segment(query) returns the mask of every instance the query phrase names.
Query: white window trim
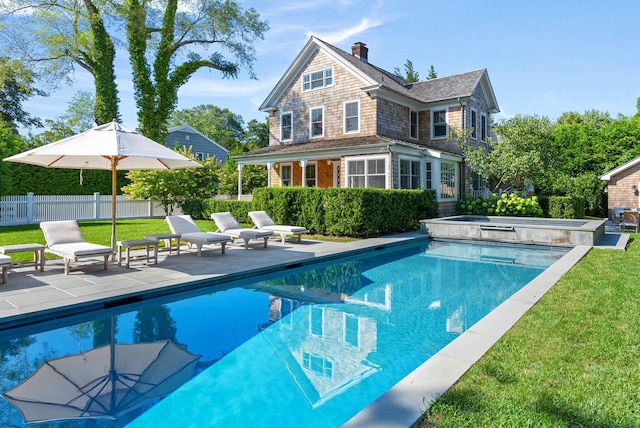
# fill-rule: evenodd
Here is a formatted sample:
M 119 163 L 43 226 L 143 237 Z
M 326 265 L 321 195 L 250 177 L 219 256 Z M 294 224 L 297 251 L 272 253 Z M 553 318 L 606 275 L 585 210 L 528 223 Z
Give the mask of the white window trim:
M 489 127 L 487 115 L 485 113 L 481 113 L 480 116 L 479 137 L 480 141 L 486 142 L 488 138 L 489 132 Z M 484 118 L 484 134 L 485 132 L 484 139 L 482 134 L 483 132 L 482 125 L 482 121 Z
M 368 187 L 368 177 L 367 160 L 378 160 L 383 159 L 385 162 L 385 189 L 389 189 L 389 158 L 386 156 L 359 156 L 357 157 L 346 157 L 345 160 L 345 187 L 351 187 L 349 184 L 349 163 L 353 161 L 365 161 L 365 188 Z
M 205 159 L 205 154 L 202 152 L 195 152 L 194 155 L 196 159 L 196 160 L 201 161 Z
M 410 139 L 417 140 L 419 139 L 419 111 L 410 109 L 409 112 L 409 135 Z M 414 136 L 411 135 L 411 117 L 412 113 L 415 113 L 416 117 L 416 135 Z
M 437 197 L 438 201 L 456 202 L 459 198 L 459 172 L 459 163 L 454 161 L 446 160 L 440 160 L 438 170 L 438 175 L 437 184 L 438 182 Z M 442 172 L 443 170 L 442 165 L 445 164 L 454 164 L 454 196 L 451 198 L 442 198 Z
M 317 106 L 315 107 L 311 107 L 309 110 L 309 138 L 320 138 L 324 137 L 325 132 L 325 121 L 324 106 Z M 313 135 L 313 128 L 312 115 L 313 111 L 321 108 L 322 112 L 322 134 L 318 135 Z
M 343 134 L 354 134 L 360 132 L 360 123 L 361 115 L 360 104 L 360 100 L 355 100 L 345 101 L 343 104 Z M 346 108 L 347 104 L 351 104 L 356 102 L 358 111 L 357 120 L 357 130 L 347 131 L 347 121 Z M 324 114 L 323 117 L 324 119 Z
M 440 139 L 446 139 L 449 135 L 449 111 L 448 107 L 441 107 L 443 108 L 431 109 L 431 140 Z M 446 132 L 444 136 L 435 136 L 435 124 L 434 122 L 435 112 L 445 111 L 445 120 Z
M 417 188 L 410 188 L 413 189 L 420 189 L 424 187 L 423 182 L 426 180 L 423 180 L 423 175 L 421 158 L 414 157 L 408 156 L 399 156 L 398 161 L 397 169 L 398 173 L 398 188 L 402 188 L 401 183 L 402 176 L 401 175 L 401 162 L 404 161 L 417 162 L 419 170 L 418 175 L 418 183 L 419 183 Z
M 282 112 L 280 115 L 280 141 L 292 141 L 293 139 L 293 112 L 291 111 L 285 111 L 287 112 Z M 291 137 L 287 139 L 283 139 L 283 133 L 282 118 L 286 115 L 291 115 Z
M 362 340 L 361 339 L 361 320 L 358 316 L 344 312 L 343 313 L 343 343 L 348 346 L 353 347 L 360 349 Z M 347 340 L 347 318 L 355 319 L 357 322 L 357 344 L 355 345 Z
M 470 109 L 471 113 L 469 118 L 470 122 L 470 127 L 473 128 L 473 132 L 475 133 L 475 136 L 471 135 L 471 139 L 477 140 L 478 138 L 479 133 L 478 120 L 478 111 L 475 109 Z M 473 113 L 475 113 L 476 119 L 475 124 L 473 121 Z
M 289 187 L 293 186 L 293 164 L 290 162 L 286 163 L 280 163 L 279 170 L 279 176 L 280 186 L 283 187 Z M 284 185 L 283 183 L 282 174 L 282 170 L 284 166 L 289 166 L 291 169 L 291 178 L 290 176 L 291 184 L 289 185 Z
M 321 69 L 308 72 L 302 74 L 301 79 L 301 92 L 308 92 L 318 90 L 325 88 L 331 87 L 335 85 L 335 79 L 334 66 Z M 304 77 L 308 75 L 310 76 L 318 72 L 322 72 L 323 78 L 323 83 L 322 87 L 305 89 L 304 86 L 305 82 L 304 81 Z M 332 82 L 328 85 L 325 84 L 326 76 L 325 74 L 326 70 L 331 70 L 331 76 Z
M 318 185 L 318 170 L 317 161 L 308 161 L 305 166 L 304 171 L 305 177 L 305 182 L 308 188 L 308 184 L 306 181 L 307 180 L 306 175 L 306 171 L 308 167 L 313 166 L 314 166 L 315 175 L 314 179 L 315 181 L 315 185 L 313 186 L 317 187 Z

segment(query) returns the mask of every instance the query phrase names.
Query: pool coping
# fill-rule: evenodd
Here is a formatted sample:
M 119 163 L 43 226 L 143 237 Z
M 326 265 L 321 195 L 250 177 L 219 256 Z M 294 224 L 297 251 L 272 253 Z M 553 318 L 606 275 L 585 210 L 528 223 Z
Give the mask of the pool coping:
M 504 335 L 510 328 L 554 286 L 561 277 L 589 252 L 592 246 L 576 246 L 556 262 L 530 282 L 413 371 L 371 404 L 362 410 L 343 425 L 344 428 L 364 427 L 407 428 L 417 421 L 433 401 L 444 393 Z

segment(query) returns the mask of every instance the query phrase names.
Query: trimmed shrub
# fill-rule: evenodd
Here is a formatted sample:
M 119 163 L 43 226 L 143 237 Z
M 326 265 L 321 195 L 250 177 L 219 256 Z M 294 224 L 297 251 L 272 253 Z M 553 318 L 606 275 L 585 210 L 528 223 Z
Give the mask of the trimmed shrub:
M 345 236 L 366 237 L 378 234 L 417 230 L 421 219 L 432 218 L 438 216 L 438 209 L 435 192 L 428 190 L 397 190 L 362 188 L 332 188 L 275 187 L 255 189 L 253 193 L 253 210 L 266 210 L 276 223 L 301 225 L 315 233 Z
M 551 196 L 549 199 L 549 216 L 553 218 L 560 218 L 569 219 L 584 218 L 585 214 L 585 201 L 583 197 L 579 196 Z
M 541 217 L 544 215 L 539 203 L 537 196 L 527 197 L 526 198 L 514 193 L 509 194 L 503 193 L 499 198 L 496 194 L 492 194 L 489 198 L 479 198 L 475 199 L 471 197 L 457 201 L 457 213 L 464 215 L 484 215 L 534 217 Z

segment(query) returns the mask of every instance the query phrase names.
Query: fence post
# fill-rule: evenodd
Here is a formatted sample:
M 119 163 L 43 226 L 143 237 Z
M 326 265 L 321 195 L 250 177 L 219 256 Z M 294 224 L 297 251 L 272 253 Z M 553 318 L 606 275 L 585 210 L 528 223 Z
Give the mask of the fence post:
M 33 220 L 33 199 L 34 193 L 32 192 L 28 192 L 27 195 L 27 224 L 31 224 Z
M 94 214 L 95 219 L 100 219 L 100 193 L 98 192 L 94 192 L 94 210 L 95 216 Z

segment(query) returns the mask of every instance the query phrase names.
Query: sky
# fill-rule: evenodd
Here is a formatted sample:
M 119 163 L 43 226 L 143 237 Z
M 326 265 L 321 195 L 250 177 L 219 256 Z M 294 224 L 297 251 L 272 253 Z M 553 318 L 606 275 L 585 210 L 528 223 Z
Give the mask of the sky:
M 255 81 L 244 71 L 236 79 L 222 79 L 220 72 L 200 70 L 180 89 L 178 109 L 190 108 L 205 104 L 213 104 L 241 115 L 246 123 L 253 118 L 263 122 L 267 115 L 258 109 L 312 34 L 349 53 L 354 42 L 364 42 L 369 49 L 369 62 L 386 70 L 403 69 L 408 58 L 424 80 L 432 64 L 439 77 L 487 68 L 500 110 L 495 119 L 507 119 L 518 114 L 544 116 L 554 120 L 564 113 L 596 110 L 613 115 L 634 116 L 640 91 L 640 0 L 536 0 L 532 1 L 506 0 L 475 1 L 471 0 L 335 0 L 331 2 L 300 0 L 238 0 L 243 9 L 253 8 L 271 25 L 263 40 L 256 43 Z M 45 98 L 33 98 L 24 104 L 25 111 L 42 118 L 56 118 L 64 113 L 72 95 L 81 90 L 93 92 L 93 81 L 88 73 L 78 68 L 73 86 L 65 87 Z M 116 66 L 122 122 L 131 129 L 138 126 L 127 52 L 117 52 Z

